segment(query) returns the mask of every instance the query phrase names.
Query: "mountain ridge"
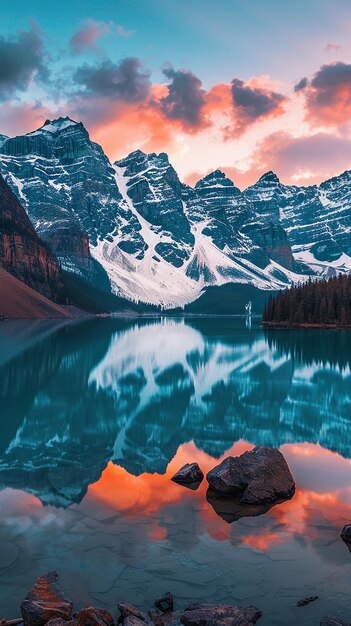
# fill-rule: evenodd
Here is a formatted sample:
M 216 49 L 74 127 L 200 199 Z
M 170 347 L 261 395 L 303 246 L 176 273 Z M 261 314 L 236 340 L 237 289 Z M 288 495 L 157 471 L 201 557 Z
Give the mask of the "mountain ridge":
M 347 172 L 316 185 L 303 187 L 282 184 L 274 171 L 268 171 L 253 185 L 241 191 L 225 173 L 218 169 L 204 176 L 192 187 L 181 182 L 166 153 L 146 153 L 139 149 L 112 164 L 99 145 L 91 141 L 88 132 L 82 123 L 63 117 L 54 120 L 47 120 L 42 127 L 28 134 L 0 140 L 0 167 L 6 179 L 23 204 L 38 233 L 56 255 L 63 269 L 124 298 L 158 305 L 166 308 L 183 307 L 197 299 L 207 287 L 218 286 L 228 283 L 248 284 L 266 291 L 282 289 L 289 284 L 305 281 L 309 275 L 321 276 L 335 272 L 349 272 L 351 268 L 351 219 L 349 207 L 351 200 L 351 174 Z

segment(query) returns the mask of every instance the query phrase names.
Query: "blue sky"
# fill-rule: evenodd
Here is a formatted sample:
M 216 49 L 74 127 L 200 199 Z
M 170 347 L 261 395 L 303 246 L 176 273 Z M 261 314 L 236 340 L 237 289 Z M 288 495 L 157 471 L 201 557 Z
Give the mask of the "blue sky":
M 304 184 L 317 182 L 351 166 L 351 38 L 351 1 L 347 0 L 62 0 L 2 0 L 0 31 L 0 133 L 12 135 L 27 132 L 41 125 L 47 117 L 67 115 L 84 122 L 93 139 L 101 144 L 111 159 L 120 158 L 137 147 L 148 151 L 167 151 L 182 177 L 191 182 L 219 166 L 241 186 L 251 182 L 266 169 L 277 169 L 284 182 Z
M 207 88 L 214 82 L 229 80 L 238 74 L 247 81 L 252 75 L 269 74 L 280 80 L 295 81 L 302 75 L 312 72 L 326 56 L 325 47 L 330 41 L 345 46 L 349 43 L 351 20 L 351 6 L 348 0 L 221 0 L 85 0 L 50 2 L 46 0 L 1 0 L 1 32 L 5 35 L 27 27 L 31 20 L 36 20 L 39 26 L 47 34 L 49 48 L 56 57 L 61 50 L 61 64 L 67 63 L 68 42 L 80 23 L 87 17 L 99 21 L 113 21 L 134 34 L 127 38 L 117 37 L 112 34 L 103 38 L 101 42 L 108 55 L 116 60 L 125 56 L 136 56 L 144 60 L 153 71 L 155 80 L 161 79 L 160 67 L 166 62 L 170 62 L 175 66 L 190 69 L 200 77 Z

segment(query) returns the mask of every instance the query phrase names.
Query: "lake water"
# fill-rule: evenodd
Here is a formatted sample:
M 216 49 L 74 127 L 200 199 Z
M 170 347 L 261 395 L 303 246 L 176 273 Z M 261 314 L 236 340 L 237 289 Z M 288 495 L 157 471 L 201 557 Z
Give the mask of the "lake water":
M 351 554 L 339 536 L 343 525 L 351 521 L 351 333 L 320 331 L 263 331 L 258 325 L 248 328 L 241 318 L 196 319 L 189 320 L 155 319 L 144 320 L 98 319 L 80 323 L 10 322 L 0 325 L 0 595 L 1 617 L 16 618 L 24 595 L 38 575 L 55 568 L 61 573 L 61 584 L 79 607 L 87 602 L 115 611 L 117 601 L 124 599 L 146 609 L 160 592 L 171 590 L 180 609 L 191 601 L 224 602 L 256 605 L 264 611 L 260 626 L 315 624 L 328 612 L 350 621 Z M 230 505 L 206 500 L 206 480 L 196 492 L 172 483 L 169 478 L 185 461 L 198 461 L 205 472 L 228 454 L 238 454 L 259 444 L 281 447 L 297 484 L 295 497 L 259 516 L 240 517 Z M 303 608 L 296 608 L 296 601 L 308 595 L 319 595 L 319 600 Z

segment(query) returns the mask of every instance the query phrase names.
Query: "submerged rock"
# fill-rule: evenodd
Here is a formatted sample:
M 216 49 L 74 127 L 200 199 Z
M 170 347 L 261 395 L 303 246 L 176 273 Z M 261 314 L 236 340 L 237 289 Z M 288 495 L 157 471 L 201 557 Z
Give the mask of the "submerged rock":
M 98 608 L 91 606 L 85 606 L 77 613 L 76 619 L 78 626 L 114 626 L 114 621 L 112 616 L 107 610 Z
M 73 603 L 63 594 L 58 585 L 58 575 L 56 571 L 51 571 L 39 578 L 27 595 L 21 606 L 21 610 L 24 622 L 24 626 L 43 626 L 55 618 L 58 618 L 65 621 L 71 621 Z
M 234 605 L 193 604 L 192 604 L 187 607 L 183 613 L 180 621 L 186 626 L 251 626 L 255 624 L 262 615 L 262 612 L 257 608 L 253 606 L 245 607 Z
M 320 598 L 318 597 L 320 596 L 309 596 L 311 597 L 306 597 L 300 600 L 296 603 L 298 607 L 305 606 L 310 603 Z
M 274 502 L 279 499 L 285 499 L 291 497 L 295 490 L 295 484 L 287 464 L 279 449 L 260 446 L 237 457 L 228 457 L 206 475 L 211 489 L 223 495 L 240 495 L 240 502 L 248 504 L 254 504 Z
M 163 612 L 173 611 L 174 607 L 174 600 L 173 595 L 169 592 L 167 592 L 162 595 L 156 598 L 154 603 L 156 608 Z
M 195 484 L 198 486 L 203 481 L 204 475 L 197 462 L 185 464 L 171 479 L 173 481 L 180 484 L 188 486 Z

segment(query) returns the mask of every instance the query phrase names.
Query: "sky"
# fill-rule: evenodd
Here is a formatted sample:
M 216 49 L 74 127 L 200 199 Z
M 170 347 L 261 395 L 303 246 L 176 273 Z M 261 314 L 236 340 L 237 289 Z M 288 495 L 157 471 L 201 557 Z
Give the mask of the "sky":
M 77 121 L 83 122 L 93 140 L 98 142 L 111 160 L 120 159 L 137 148 L 149 152 L 167 152 L 181 179 L 191 184 L 214 169 L 222 169 L 241 189 L 253 183 L 266 171 L 274 170 L 283 183 L 305 185 L 318 183 L 351 167 L 351 0 L 149 0 L 15 0 L 1 0 L 0 43 L 0 133 L 12 136 L 29 132 L 41 126 L 45 120 L 67 115 Z

